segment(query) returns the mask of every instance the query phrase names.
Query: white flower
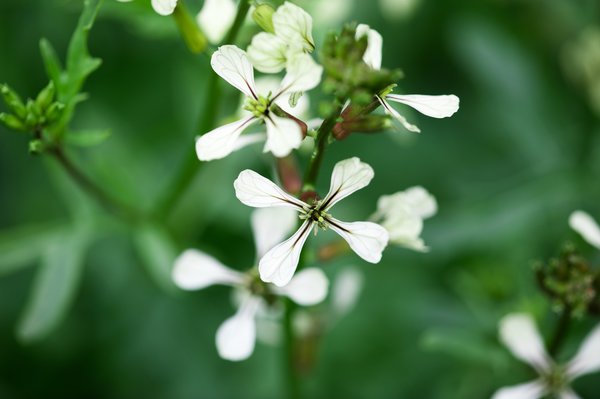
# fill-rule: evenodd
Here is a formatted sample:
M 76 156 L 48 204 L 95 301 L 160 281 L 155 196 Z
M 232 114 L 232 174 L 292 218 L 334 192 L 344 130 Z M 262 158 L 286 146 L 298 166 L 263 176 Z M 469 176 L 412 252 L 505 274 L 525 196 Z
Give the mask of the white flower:
M 255 68 L 263 73 L 277 73 L 290 66 L 296 56 L 305 52 L 312 52 L 315 48 L 312 33 L 312 17 L 301 8 L 289 2 L 285 2 L 282 6 L 278 7 L 272 17 L 274 33 L 261 32 L 254 36 L 251 43 L 248 47 L 248 56 Z
M 502 388 L 495 393 L 492 399 L 538 399 L 550 394 L 556 395 L 561 399 L 576 399 L 580 397 L 572 391 L 570 384 L 573 380 L 583 375 L 595 372 L 600 370 L 600 324 L 586 338 L 573 358 L 564 365 L 556 365 L 544 349 L 543 340 L 535 326 L 534 322 L 528 314 L 511 314 L 504 317 L 500 323 L 500 338 L 516 358 L 525 362 L 533 367 L 539 373 L 539 378 L 531 382 L 514 386 Z
M 159 14 L 165 16 L 172 14 L 175 9 L 177 5 L 177 0 L 152 0 L 151 3 L 154 10 Z
M 199 160 L 206 161 L 223 158 L 236 149 L 240 148 L 238 141 L 243 131 L 256 121 L 262 121 L 266 124 L 267 136 L 264 151 L 270 151 L 277 157 L 283 157 L 287 155 L 294 149 L 299 147 L 303 138 L 302 130 L 298 123 L 288 118 L 276 115 L 271 109 L 275 101 L 281 96 L 287 93 L 310 90 L 318 85 L 322 72 L 322 67 L 316 64 L 310 56 L 303 54 L 288 71 L 274 94 L 268 93 L 264 96 L 258 93 L 254 80 L 254 71 L 244 51 L 233 45 L 226 45 L 221 47 L 212 55 L 211 64 L 215 72 L 233 86 L 245 94 L 247 99 L 246 108 L 253 114 L 239 120 L 217 128 L 199 137 L 196 142 L 196 150 Z
M 330 228 L 346 240 L 355 253 L 368 262 L 377 264 L 388 241 L 388 233 L 383 227 L 371 222 L 343 222 L 332 217 L 327 211 L 340 200 L 369 184 L 374 175 L 372 168 L 355 157 L 337 163 L 332 173 L 330 189 L 325 198 L 309 205 L 285 192 L 272 182 L 251 170 L 242 171 L 234 183 L 237 198 L 243 203 L 252 207 L 287 207 L 297 210 L 304 221 L 296 232 L 288 239 L 273 248 L 262 257 L 259 263 L 259 272 L 262 280 L 280 286 L 286 285 L 292 277 L 297 266 L 302 248 L 312 228 Z
M 385 94 L 375 96 L 382 106 L 385 112 L 401 123 L 408 130 L 414 132 L 421 132 L 418 127 L 409 123 L 400 113 L 390 106 L 387 100 L 404 104 L 409 106 L 423 114 L 435 118 L 443 118 L 452 116 L 459 108 L 459 98 L 454 95 L 439 95 L 435 96 L 425 95 L 400 95 L 385 93 Z M 357 26 L 356 35 L 357 39 L 367 35 L 368 43 L 367 48 L 363 56 L 363 60 L 367 65 L 376 70 L 381 69 L 382 49 L 382 37 L 378 32 L 370 28 L 368 25 L 361 24 Z
M 237 12 L 237 8 L 233 0 L 205 0 L 202 8 L 196 18 L 198 24 L 207 37 L 210 42 L 214 44 L 221 42 L 227 32 L 233 23 Z
M 239 290 L 239 307 L 237 313 L 221 324 L 216 335 L 216 344 L 219 355 L 226 360 L 239 361 L 247 358 L 253 353 L 256 337 L 256 317 L 260 310 L 265 308 L 267 304 L 264 299 L 266 295 L 286 296 L 298 304 L 307 306 L 319 303 L 325 299 L 328 289 L 328 280 L 323 272 L 316 268 L 308 268 L 301 271 L 284 287 L 276 287 L 263 284 L 250 273 L 241 273 L 224 265 L 209 255 L 197 250 L 189 249 L 184 252 L 176 259 L 172 274 L 173 279 L 177 286 L 185 290 L 197 290 L 218 284 L 231 286 Z M 280 209 L 263 209 L 255 211 L 252 216 L 252 225 L 255 238 L 256 250 L 259 257 L 285 236 L 294 226 L 296 218 L 292 210 Z
M 423 252 L 428 250 L 420 236 L 423 228 L 423 220 L 433 216 L 437 213 L 437 203 L 434 197 L 426 190 L 422 187 L 416 186 L 403 191 L 390 195 L 385 195 L 380 197 L 377 204 L 377 210 L 371 219 L 378 222 L 388 231 L 390 238 L 390 242 L 399 245 Z
M 600 249 L 600 228 L 593 218 L 588 214 L 579 210 L 572 213 L 569 218 L 569 224 L 571 228 L 577 232 L 590 244 Z

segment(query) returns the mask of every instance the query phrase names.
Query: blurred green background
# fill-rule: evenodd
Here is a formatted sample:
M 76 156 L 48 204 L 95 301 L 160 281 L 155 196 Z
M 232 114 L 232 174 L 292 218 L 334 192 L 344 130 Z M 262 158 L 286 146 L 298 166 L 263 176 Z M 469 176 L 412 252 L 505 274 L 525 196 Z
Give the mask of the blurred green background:
M 353 136 L 330 147 L 319 182 L 321 194 L 327 190 L 330 170 L 337 161 L 356 155 L 377 171 L 372 184 L 338 206 L 336 215 L 345 220 L 361 220 L 373 212 L 377 198 L 415 185 L 425 186 L 439 201 L 440 214 L 425 223 L 424 239 L 433 250 L 426 255 L 390 246 L 379 265 L 365 264 L 352 254 L 324 266 L 330 276 L 351 263 L 365 272 L 365 286 L 356 308 L 329 331 L 320 344 L 318 363 L 304 382 L 307 398 L 488 398 L 499 387 L 533 379 L 533 371 L 516 360 L 498 343 L 496 325 L 505 313 L 525 310 L 537 316 L 547 337 L 556 319 L 535 285 L 530 261 L 554 256 L 567 239 L 597 263 L 600 257 L 567 227 L 570 211 L 583 208 L 600 220 L 600 22 L 600 7 L 596 0 L 373 0 L 305 1 L 297 2 L 314 14 L 317 48 L 326 33 L 347 21 L 365 22 L 384 35 L 384 66 L 403 68 L 402 93 L 459 95 L 460 111 L 450 119 L 435 120 L 401 109 L 423 132 L 420 136 L 405 131 Z M 160 249 L 139 244 L 139 233 L 113 219 L 70 185 L 51 160 L 27 154 L 27 137 L 0 127 L 0 249 L 87 217 L 94 222 L 94 238 L 75 287 L 62 323 L 47 337 L 29 342 L 16 333 L 40 266 L 38 255 L 24 255 L 17 267 L 0 271 L 0 398 L 282 398 L 283 388 L 282 352 L 259 343 L 252 358 L 233 364 L 218 358 L 213 340 L 217 326 L 234 312 L 228 288 L 218 287 L 188 294 L 162 289 L 148 273 L 148 264 L 161 259 Z M 179 37 L 173 19 L 156 16 L 145 2 L 121 3 L 105 0 L 89 40 L 90 53 L 104 62 L 85 84 L 91 99 L 79 105 L 74 127 L 112 130 L 110 140 L 95 148 L 70 151 L 79 165 L 118 198 L 148 209 L 166 188 L 193 147 L 196 123 L 205 99 L 208 57 L 191 55 Z M 178 251 L 192 246 L 210 253 L 230 266 L 244 270 L 252 265 L 254 252 L 249 223 L 250 209 L 235 199 L 232 182 L 243 168 L 271 174 L 270 158 L 256 145 L 204 166 L 183 198 L 164 221 Z M 41 37 L 49 38 L 62 58 L 82 6 L 78 0 L 1 0 L 0 5 L 0 82 L 7 82 L 24 96 L 33 97 L 47 82 L 37 45 Z M 595 321 L 588 319 L 577 322 L 560 358 L 568 359 Z M 600 377 L 592 374 L 577 381 L 574 388 L 585 398 L 599 398 Z M 238 105 L 237 93 L 226 85 L 221 117 L 228 117 Z M 237 43 L 245 48 L 253 28 L 250 23 Z M 189 9 L 197 12 L 203 1 L 188 1 Z

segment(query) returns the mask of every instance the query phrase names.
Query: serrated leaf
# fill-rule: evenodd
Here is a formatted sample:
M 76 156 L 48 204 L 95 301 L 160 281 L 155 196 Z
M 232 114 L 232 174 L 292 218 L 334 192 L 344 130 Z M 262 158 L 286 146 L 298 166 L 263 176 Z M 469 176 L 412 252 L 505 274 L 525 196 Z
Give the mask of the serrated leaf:
M 23 226 L 13 229 L 0 232 L 0 276 L 19 270 L 25 267 L 33 265 L 41 256 L 44 251 L 51 242 L 55 241 L 58 235 L 63 234 L 66 227 L 54 224 Z
M 68 132 L 65 136 L 65 143 L 69 145 L 77 146 L 82 147 L 91 147 L 100 144 L 106 140 L 111 134 L 110 130 L 86 130 L 88 131 Z
M 134 243 L 145 267 L 152 278 L 160 287 L 168 292 L 175 292 L 176 288 L 171 278 L 171 270 L 175 259 L 178 253 L 175 245 L 172 240 L 164 229 L 158 226 L 152 225 L 143 225 L 134 232 Z
M 84 258 L 91 241 L 91 230 L 87 227 L 79 227 L 68 231 L 54 239 L 47 247 L 44 253 L 41 264 L 36 275 L 27 305 L 17 328 L 17 337 L 26 344 L 43 339 L 57 327 L 67 314 L 79 285 L 84 263 Z

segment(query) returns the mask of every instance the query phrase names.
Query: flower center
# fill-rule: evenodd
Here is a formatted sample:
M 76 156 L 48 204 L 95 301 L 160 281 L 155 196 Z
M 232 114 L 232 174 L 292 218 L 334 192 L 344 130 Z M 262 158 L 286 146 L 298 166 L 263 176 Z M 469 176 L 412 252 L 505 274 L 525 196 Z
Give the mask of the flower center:
M 271 98 L 271 92 L 267 97 L 261 96 L 257 99 L 247 98 L 244 106 L 244 109 L 252 113 L 256 118 L 260 118 L 266 116 L 268 112 L 270 106 L 272 102 Z
M 316 201 L 309 206 L 309 207 L 304 209 L 299 215 L 300 219 L 305 220 L 310 220 L 315 223 L 315 234 L 317 231 L 316 227 L 323 229 L 327 229 L 329 225 L 328 219 L 330 216 L 322 207 L 322 201 Z
M 545 375 L 542 377 L 544 380 L 546 385 L 551 392 L 557 394 L 564 391 L 564 389 L 569 385 L 569 380 L 567 375 L 563 367 L 559 367 L 555 367 Z

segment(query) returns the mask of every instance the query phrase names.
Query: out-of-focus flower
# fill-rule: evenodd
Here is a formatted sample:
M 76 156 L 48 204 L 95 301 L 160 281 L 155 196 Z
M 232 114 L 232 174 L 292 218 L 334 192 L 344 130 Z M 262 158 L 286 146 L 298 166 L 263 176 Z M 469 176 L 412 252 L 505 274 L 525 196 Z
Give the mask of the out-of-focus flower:
M 377 210 L 371 219 L 379 223 L 388 231 L 391 243 L 395 244 L 423 252 L 428 250 L 420 236 L 423 228 L 423 220 L 431 217 L 437 213 L 437 203 L 435 199 L 427 190 L 420 186 L 416 186 L 400 192 L 390 195 L 385 195 L 380 197 L 377 204 Z
M 564 365 L 557 365 L 547 353 L 544 347 L 543 340 L 538 331 L 532 318 L 526 314 L 511 314 L 504 317 L 500 323 L 500 338 L 516 358 L 532 366 L 539 373 L 539 378 L 531 382 L 514 386 L 502 388 L 493 395 L 492 399 L 539 399 L 549 394 L 555 395 L 561 399 L 576 399 L 580 397 L 571 389 L 570 384 L 573 380 L 583 375 L 595 372 L 600 369 L 600 324 L 591 332 L 583 342 L 575 356 Z
M 314 305 L 324 300 L 328 290 L 328 280 L 323 272 L 316 268 L 308 268 L 301 271 L 284 287 L 276 287 L 262 283 L 253 273 L 242 273 L 227 267 L 211 256 L 198 250 L 189 249 L 180 255 L 175 262 L 172 274 L 173 279 L 177 286 L 185 290 L 198 290 L 214 285 L 227 285 L 236 288 L 239 299 L 239 307 L 235 315 L 226 320 L 219 328 L 216 335 L 216 345 L 220 356 L 226 360 L 239 361 L 247 358 L 253 353 L 256 337 L 256 317 L 262 309 L 266 309 L 273 296 L 286 296 L 298 304 L 306 306 Z M 273 209 L 259 209 L 252 214 L 252 222 L 257 254 L 260 257 L 287 234 L 294 227 L 296 219 L 295 213 L 289 209 L 277 208 Z
M 274 247 L 262 257 L 259 263 L 259 272 L 262 280 L 280 286 L 287 285 L 296 270 L 302 248 L 311 230 L 330 228 L 346 240 L 355 253 L 368 262 L 377 264 L 388 241 L 388 232 L 378 224 L 370 222 L 343 222 L 332 217 L 328 212 L 337 202 L 369 184 L 374 175 L 372 168 L 355 157 L 337 163 L 333 169 L 329 191 L 325 198 L 309 204 L 286 193 L 271 181 L 251 170 L 242 171 L 234 183 L 237 198 L 243 203 L 252 207 L 285 207 L 295 209 L 304 221 L 298 230 L 288 239 Z
M 151 3 L 154 10 L 159 14 L 165 16 L 169 15 L 173 13 L 177 5 L 177 0 L 152 0 Z
M 248 47 L 248 56 L 255 68 L 261 72 L 270 73 L 277 73 L 288 67 L 288 63 L 292 60 L 299 54 L 303 54 L 314 50 L 314 41 L 312 35 L 312 19 L 310 15 L 301 8 L 289 2 L 286 2 L 276 10 L 272 17 L 272 21 L 274 29 L 274 33 L 262 32 L 254 36 L 251 43 Z
M 249 111 L 251 115 L 213 130 L 199 137 L 196 142 L 196 150 L 199 160 L 206 161 L 223 158 L 235 150 L 241 148 L 239 140 L 243 131 L 257 120 L 266 123 L 267 139 L 264 149 L 265 152 L 270 151 L 277 157 L 282 157 L 287 155 L 294 149 L 299 147 L 303 138 L 303 129 L 298 120 L 281 110 L 284 115 L 278 115 L 275 111 L 275 101 L 281 96 L 288 93 L 307 91 L 317 86 L 321 79 L 322 67 L 316 64 L 311 57 L 305 54 L 298 55 L 290 65 L 276 92 L 260 95 L 255 85 L 253 68 L 244 51 L 233 45 L 226 45 L 220 47 L 213 55 L 211 59 L 211 65 L 216 73 L 246 96 L 246 104 L 245 109 Z M 249 144 L 245 139 L 241 144 Z
M 590 244 L 599 249 L 600 249 L 600 228 L 594 219 L 590 215 L 585 212 L 579 210 L 572 213 L 569 218 L 569 224 L 571 228 L 577 232 Z
M 386 18 L 392 20 L 396 20 L 404 18 L 411 16 L 419 5 L 421 0 L 379 0 L 379 4 L 382 11 L 382 15 Z
M 388 101 L 398 102 L 409 106 L 423 114 L 435 118 L 443 118 L 452 116 L 459 108 L 459 98 L 454 95 L 404 95 L 390 94 L 393 87 L 375 96 L 385 110 L 385 112 L 403 125 L 408 130 L 414 132 L 421 132 L 418 127 L 408 122 L 399 112 L 392 108 Z M 372 68 L 378 70 L 381 68 L 382 53 L 382 38 L 380 34 L 366 25 L 360 23 L 356 30 L 356 35 L 357 39 L 366 36 L 368 40 L 368 45 L 363 57 L 363 61 Z
M 210 42 L 214 44 L 220 43 L 233 23 L 237 12 L 237 8 L 233 0 L 205 0 L 202 8 L 196 18 L 198 24 L 207 37 Z

